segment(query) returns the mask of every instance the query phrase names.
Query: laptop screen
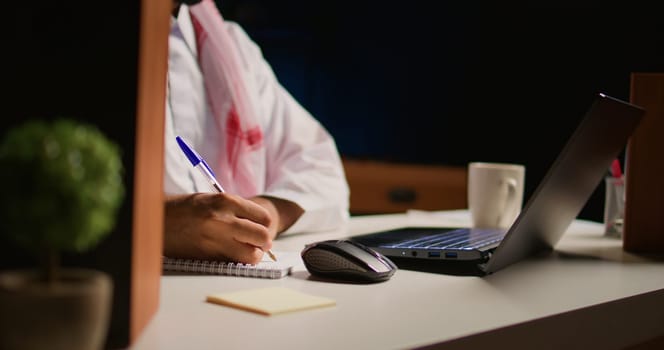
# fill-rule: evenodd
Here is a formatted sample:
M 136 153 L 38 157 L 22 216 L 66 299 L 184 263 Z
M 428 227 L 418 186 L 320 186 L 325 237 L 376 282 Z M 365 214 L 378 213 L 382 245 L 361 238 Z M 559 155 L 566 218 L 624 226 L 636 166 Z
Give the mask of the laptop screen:
M 568 227 L 577 216 L 595 189 L 601 182 L 612 162 L 620 153 L 643 116 L 644 110 L 638 107 L 603 94 L 598 94 L 594 102 L 563 148 L 511 227 L 485 268 L 486 272 L 492 272 L 542 250 L 551 249 L 560 239 Z

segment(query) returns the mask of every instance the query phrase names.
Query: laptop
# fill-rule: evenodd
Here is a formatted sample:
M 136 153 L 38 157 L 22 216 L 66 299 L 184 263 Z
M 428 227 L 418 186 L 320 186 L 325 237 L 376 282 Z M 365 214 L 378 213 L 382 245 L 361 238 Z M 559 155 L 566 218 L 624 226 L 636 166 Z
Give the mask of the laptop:
M 401 268 L 427 271 L 487 275 L 535 254 L 551 250 L 580 212 L 609 169 L 612 161 L 620 154 L 645 112 L 642 108 L 603 94 L 598 94 L 590 107 L 511 226 L 506 229 L 404 227 L 392 230 L 370 233 L 347 238 L 371 248 L 390 258 Z

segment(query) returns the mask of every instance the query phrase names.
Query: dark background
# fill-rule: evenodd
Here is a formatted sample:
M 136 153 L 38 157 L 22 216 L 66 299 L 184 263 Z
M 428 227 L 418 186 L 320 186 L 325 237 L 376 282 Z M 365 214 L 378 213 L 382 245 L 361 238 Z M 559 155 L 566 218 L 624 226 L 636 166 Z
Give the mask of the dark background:
M 658 9 L 633 3 L 617 5 L 606 1 L 560 1 L 526 5 L 513 2 L 465 1 L 441 1 L 225 0 L 217 2 L 225 18 L 239 22 L 260 46 L 282 84 L 332 133 L 343 156 L 398 162 L 464 166 L 470 161 L 518 162 L 527 165 L 526 194 L 528 198 L 598 91 L 628 101 L 631 72 L 664 72 L 664 25 Z M 135 105 L 116 102 L 133 99 L 137 90 L 128 87 L 136 73 L 136 20 L 138 3 L 100 3 L 79 0 L 67 2 L 13 2 L 8 5 L 3 54 L 5 64 L 2 130 L 27 118 L 65 116 L 93 121 L 116 140 L 130 140 Z M 603 193 L 599 185 L 580 217 L 602 221 Z M 103 80 L 103 89 L 90 87 Z
M 398 162 L 464 166 L 473 160 L 523 163 L 527 166 L 526 193 L 527 199 L 598 92 L 629 101 L 630 73 L 664 71 L 664 27 L 656 9 L 634 5 L 616 5 L 603 1 L 557 2 L 553 4 L 530 5 L 468 1 L 370 1 L 238 0 L 217 2 L 226 19 L 239 22 L 260 46 L 281 82 L 335 137 L 343 156 Z M 601 221 L 603 213 L 603 184 L 595 192 L 579 217 Z

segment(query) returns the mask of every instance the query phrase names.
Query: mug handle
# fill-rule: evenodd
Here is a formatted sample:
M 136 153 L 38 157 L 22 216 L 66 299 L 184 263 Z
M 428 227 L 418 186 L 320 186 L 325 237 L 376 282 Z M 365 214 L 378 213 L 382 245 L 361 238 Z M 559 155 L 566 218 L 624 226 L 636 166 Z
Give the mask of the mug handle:
M 503 179 L 503 184 L 506 185 L 507 193 L 505 200 L 501 209 L 498 214 L 496 225 L 498 227 L 502 227 L 501 223 L 502 223 L 504 218 L 506 214 L 510 214 L 514 212 L 514 207 L 516 204 L 515 197 L 516 195 L 517 183 L 516 179 L 512 178 Z

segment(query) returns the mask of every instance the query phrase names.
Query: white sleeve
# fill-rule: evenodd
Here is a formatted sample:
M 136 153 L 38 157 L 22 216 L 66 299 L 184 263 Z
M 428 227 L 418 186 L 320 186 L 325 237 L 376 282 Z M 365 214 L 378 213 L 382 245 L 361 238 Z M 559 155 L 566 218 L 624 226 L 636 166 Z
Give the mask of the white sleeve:
M 349 189 L 335 141 L 326 129 L 288 93 L 278 81 L 271 68 L 263 57 L 259 48 L 237 24 L 228 21 L 230 34 L 237 40 L 240 53 L 253 79 L 247 84 L 252 93 L 256 93 L 257 111 L 263 123 L 264 140 L 266 149 L 266 186 L 263 194 L 292 201 L 304 209 L 304 215 L 285 233 L 305 232 L 338 229 L 347 223 L 349 215 Z

